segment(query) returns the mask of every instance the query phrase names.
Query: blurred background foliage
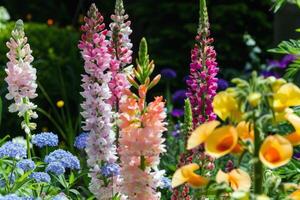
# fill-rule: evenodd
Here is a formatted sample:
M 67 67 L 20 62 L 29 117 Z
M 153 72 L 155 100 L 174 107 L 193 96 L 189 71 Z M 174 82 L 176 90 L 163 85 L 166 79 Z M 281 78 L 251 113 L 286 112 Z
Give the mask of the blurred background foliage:
M 24 20 L 26 25 L 25 30 L 29 38 L 35 60 L 33 64 L 38 70 L 38 81 L 45 89 L 50 98 L 54 103 L 61 99 L 65 100 L 72 117 L 70 122 L 73 126 L 72 131 L 79 131 L 78 119 L 81 99 L 79 92 L 81 90 L 80 85 L 81 73 L 83 69 L 83 63 L 77 46 L 80 35 L 79 27 L 90 4 L 94 1 L 105 17 L 105 21 L 107 25 L 111 22 L 110 15 L 114 9 L 114 0 L 100 0 L 96 1 L 86 0 L 53 0 L 49 1 L 35 0 L 0 0 L 0 6 L 6 7 L 12 20 L 0 29 L 0 69 L 1 96 L 4 101 L 3 121 L 7 124 L 1 127 L 1 134 L 18 134 L 20 128 L 15 126 L 17 119 L 14 114 L 8 113 L 4 96 L 6 92 L 6 85 L 3 80 L 5 74 L 4 69 L 7 59 L 5 55 L 7 51 L 5 44 L 9 37 L 14 21 L 20 18 Z M 162 0 L 158 1 L 148 0 L 124 0 L 126 11 L 129 15 L 132 22 L 133 33 L 131 37 L 134 45 L 134 52 L 136 53 L 139 40 L 145 35 L 149 44 L 150 57 L 155 60 L 157 73 L 164 68 L 173 68 L 177 73 L 177 81 L 170 82 L 170 89 L 172 93 L 177 90 L 186 88 L 184 79 L 188 73 L 190 60 L 190 50 L 193 46 L 198 24 L 198 0 L 189 0 L 185 1 L 179 0 Z M 260 47 L 261 51 L 257 56 L 263 62 L 272 55 L 265 50 L 275 46 L 273 36 L 273 27 L 274 13 L 269 9 L 273 6 L 271 0 L 247 0 L 243 1 L 237 0 L 215 0 L 208 2 L 208 7 L 212 36 L 216 39 L 214 44 L 218 54 L 218 62 L 221 69 L 220 77 L 228 80 L 232 77 L 246 73 L 245 67 L 252 49 L 245 44 L 244 36 L 247 32 L 256 41 L 256 45 Z M 38 105 L 51 115 L 55 113 L 45 94 L 39 89 Z M 40 114 L 39 125 L 40 129 L 58 130 L 56 126 Z M 162 94 L 166 81 L 163 80 L 156 89 L 155 94 Z M 63 114 L 64 110 L 57 108 L 58 114 Z

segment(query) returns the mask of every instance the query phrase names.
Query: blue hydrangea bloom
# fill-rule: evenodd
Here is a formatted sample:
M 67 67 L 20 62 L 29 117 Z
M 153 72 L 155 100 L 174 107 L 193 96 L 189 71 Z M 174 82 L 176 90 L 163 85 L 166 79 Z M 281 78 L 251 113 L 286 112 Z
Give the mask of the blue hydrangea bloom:
M 52 162 L 47 165 L 49 166 L 47 166 L 45 171 L 49 173 L 50 172 L 56 175 L 60 175 L 65 173 L 65 169 L 63 165 L 59 162 Z
M 2 196 L 1 195 L 0 200 L 22 200 L 24 199 L 20 197 L 15 194 L 7 194 L 9 195 Z
M 32 143 L 40 148 L 47 146 L 51 146 L 54 147 L 58 145 L 58 137 L 57 135 L 52 133 L 53 132 L 45 132 L 35 135 L 33 135 L 32 139 Z
M 30 178 L 34 179 L 36 182 L 41 183 L 41 182 L 50 183 L 51 179 L 49 175 L 50 174 L 48 174 L 44 172 L 33 172 L 30 176 Z
M 171 180 L 169 178 L 165 177 L 164 176 L 161 180 L 161 185 L 162 183 L 161 188 L 164 189 L 171 189 L 172 188 L 171 185 Z
M 61 149 L 59 149 L 52 152 L 47 156 L 46 156 L 44 161 L 49 164 L 49 163 L 54 162 L 60 162 L 64 168 L 75 169 L 80 169 L 80 163 L 77 157 L 73 155 L 69 152 Z
M 51 200 L 68 200 L 68 198 L 64 195 L 66 194 L 63 193 L 59 194 L 52 198 Z
M 22 160 L 17 163 L 17 167 L 21 169 L 25 172 L 35 169 L 35 163 L 30 159 L 25 159 L 23 160 Z
M 120 166 L 118 164 L 112 163 L 113 164 L 108 164 L 104 165 L 101 169 L 101 174 L 107 177 L 118 175 L 120 174 Z
M 16 159 L 25 158 L 27 155 L 26 149 L 22 144 L 14 143 L 10 141 L 8 142 L 7 142 L 0 147 L 0 158 L 5 157 L 15 158 Z
M 74 145 L 77 149 L 81 149 L 80 150 L 85 148 L 87 144 L 87 141 L 89 134 L 90 133 L 84 132 L 82 133 L 78 136 L 75 138 L 75 142 Z

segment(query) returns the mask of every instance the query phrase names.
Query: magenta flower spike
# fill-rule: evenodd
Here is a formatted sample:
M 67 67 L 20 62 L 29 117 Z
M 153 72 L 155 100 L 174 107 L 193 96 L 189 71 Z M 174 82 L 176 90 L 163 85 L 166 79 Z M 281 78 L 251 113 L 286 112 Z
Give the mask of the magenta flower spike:
M 194 127 L 204 122 L 216 119 L 216 116 L 213 112 L 212 102 L 216 92 L 218 86 L 217 82 L 218 80 L 216 77 L 219 70 L 217 66 L 216 57 L 216 52 L 212 46 L 213 40 L 210 36 L 209 24 L 208 19 L 207 10 L 205 1 L 200 1 L 200 19 L 198 33 L 196 37 L 196 43 L 194 47 L 191 52 L 191 56 L 190 73 L 187 83 L 188 88 L 187 95 L 190 100 L 192 106 L 193 116 L 193 121 Z

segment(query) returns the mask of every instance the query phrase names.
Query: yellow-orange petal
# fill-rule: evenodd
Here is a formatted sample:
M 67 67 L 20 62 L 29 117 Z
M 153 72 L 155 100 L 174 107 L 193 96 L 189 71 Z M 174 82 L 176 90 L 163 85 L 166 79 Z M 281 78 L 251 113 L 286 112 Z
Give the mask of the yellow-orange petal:
M 237 144 L 238 140 L 238 134 L 234 126 L 224 126 L 214 130 L 207 138 L 205 144 L 205 149 L 208 154 L 214 157 L 218 158 L 223 156 L 231 152 Z
M 223 182 L 229 185 L 230 185 L 231 188 L 236 191 L 249 191 L 251 186 L 251 179 L 248 173 L 240 169 L 235 169 L 227 173 L 226 173 L 221 170 L 219 170 L 216 177 L 216 181 L 217 183 L 221 183 Z
M 233 148 L 231 152 L 234 154 L 241 154 L 244 150 L 243 146 L 241 144 L 237 143 L 237 145 Z
M 298 132 L 293 132 L 293 133 L 286 135 L 285 138 L 290 141 L 290 143 L 294 146 L 300 145 L 300 134 L 296 133 Z
M 291 194 L 289 196 L 290 199 L 293 200 L 300 200 L 300 190 L 297 190 L 295 191 Z
M 276 103 L 285 107 L 296 106 L 300 105 L 300 88 L 294 84 L 292 83 L 286 83 L 281 86 L 275 94 L 274 97 L 274 103 Z
M 186 183 L 193 187 L 200 187 L 207 184 L 209 180 L 206 178 L 199 175 L 193 172 L 196 171 L 198 168 L 199 170 L 199 165 L 194 163 L 191 164 L 187 165 L 186 165 L 176 170 L 176 171 L 173 176 L 172 181 L 172 186 L 173 188 L 183 184 Z
M 237 126 L 236 128 L 238 133 L 239 138 L 240 138 L 245 141 L 245 140 L 249 140 L 253 141 L 254 139 L 254 134 L 253 125 L 250 125 L 250 123 L 245 121 L 241 121 Z
M 205 123 L 201 125 L 193 131 L 187 142 L 187 149 L 189 150 L 194 148 L 198 146 L 204 142 L 207 138 L 215 129 L 220 123 L 221 122 L 215 121 L 211 121 L 206 123 Z
M 285 137 L 278 135 L 271 135 L 273 136 L 268 136 L 263 142 L 260 148 L 259 155 L 259 157 L 262 163 L 266 166 L 272 169 L 282 166 L 288 163 L 292 157 L 293 151 L 293 147 L 291 143 Z
M 285 116 L 286 119 L 292 124 L 296 131 L 296 132 L 300 134 L 300 117 L 297 115 L 293 113 L 289 113 L 289 111 Z
M 238 108 L 238 104 L 233 95 L 228 92 L 224 91 L 221 92 L 220 92 L 214 97 L 213 101 L 212 105 L 213 104 L 214 111 L 222 120 L 226 120 L 229 116 L 230 117 L 233 112 L 237 112 Z

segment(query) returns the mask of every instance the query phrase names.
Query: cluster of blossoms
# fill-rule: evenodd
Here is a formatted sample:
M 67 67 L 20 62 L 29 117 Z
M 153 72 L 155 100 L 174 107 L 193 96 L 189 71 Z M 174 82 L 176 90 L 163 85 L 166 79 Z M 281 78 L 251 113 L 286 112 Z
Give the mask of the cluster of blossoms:
M 74 146 L 78 149 L 82 150 L 86 148 L 84 147 L 86 147 L 89 134 L 90 133 L 84 132 L 82 133 L 75 138 Z
M 0 147 L 0 158 L 7 157 L 15 159 L 19 159 L 26 158 L 27 156 L 26 148 L 22 144 L 14 143 L 10 141 L 8 142 L 7 142 Z
M 108 70 L 110 69 L 111 57 L 108 50 L 109 41 L 106 39 L 107 35 L 107 31 L 103 22 L 103 17 L 93 3 L 88 12 L 87 17 L 84 18 L 86 24 L 81 27 L 83 34 L 79 46 L 80 49 L 85 62 L 85 74 L 82 79 L 83 83 L 82 86 L 84 90 L 81 94 L 85 99 L 82 105 L 83 110 L 82 115 L 85 120 L 83 128 L 84 130 L 90 132 L 87 141 L 86 151 L 88 156 L 88 165 L 92 168 L 90 174 L 91 178 L 90 189 L 98 199 L 109 199 L 113 195 L 113 180 L 111 180 L 109 185 L 105 184 L 103 180 L 99 178 L 100 171 L 102 163 L 114 163 L 117 159 L 116 154 L 115 135 L 112 129 L 112 108 L 108 101 L 111 97 L 109 85 L 111 78 L 111 74 Z
M 9 48 L 9 52 L 7 54 L 9 61 L 5 70 L 7 76 L 5 79 L 8 85 L 8 93 L 5 97 L 9 100 L 15 100 L 9 107 L 9 112 L 18 112 L 19 117 L 24 117 L 24 121 L 22 123 L 22 127 L 28 135 L 31 129 L 32 130 L 36 128 L 36 123 L 30 123 L 30 119 L 39 117 L 35 111 L 36 107 L 30 100 L 37 97 L 36 91 L 37 87 L 36 80 L 36 69 L 32 67 L 31 62 L 33 61 L 32 52 L 25 36 L 22 20 L 18 20 L 15 28 L 12 32 L 12 36 L 7 43 L 7 47 Z
M 109 84 L 110 89 L 112 93 L 111 101 L 110 101 L 112 105 L 117 105 L 122 95 L 124 90 L 129 88 L 130 85 L 127 79 L 127 73 L 131 72 L 126 72 L 125 67 L 130 64 L 131 64 L 132 60 L 132 45 L 131 41 L 129 37 L 132 32 L 130 26 L 131 22 L 126 20 L 128 20 L 128 16 L 125 12 L 122 0 L 116 0 L 115 13 L 111 17 L 112 21 L 113 21 L 110 25 L 110 30 L 108 34 L 110 37 L 109 52 L 111 56 L 110 70 L 112 74 L 112 78 Z
M 53 132 L 44 132 L 39 134 L 33 135 L 31 140 L 32 144 L 33 144 L 39 147 L 40 148 L 47 146 L 53 147 L 58 146 L 58 137 L 57 135 L 52 133 Z
M 218 71 L 216 60 L 216 53 L 212 45 L 213 39 L 208 36 L 210 36 L 209 25 L 206 8 L 205 4 L 201 6 L 204 10 L 200 19 L 200 23 L 198 31 L 196 38 L 197 43 L 191 53 L 191 58 L 192 62 L 190 65 L 190 75 L 187 81 L 188 89 L 187 95 L 191 103 L 193 111 L 193 122 L 195 127 L 200 124 L 208 121 L 216 119 L 216 115 L 213 112 L 212 101 L 218 87 L 216 76 L 219 70 Z
M 25 172 L 32 170 L 34 170 L 36 166 L 35 165 L 34 161 L 33 161 L 30 159 L 23 159 L 25 160 L 20 160 L 17 164 L 16 166 L 21 169 Z
M 121 174 L 123 179 L 123 192 L 132 200 L 160 199 L 160 194 L 156 192 L 156 189 L 164 172 L 157 170 L 160 158 L 159 157 L 161 153 L 166 152 L 163 144 L 162 133 L 166 130 L 164 120 L 166 116 L 164 109 L 164 102 L 162 102 L 162 97 L 158 97 L 145 108 L 145 98 L 147 88 L 144 86 L 140 86 L 139 93 L 139 99 L 137 100 L 129 90 L 125 99 L 121 102 L 120 109 L 121 113 L 120 118 L 122 122 L 120 126 L 120 137 L 119 141 L 120 145 L 120 150 L 119 152 L 121 160 L 121 167 L 122 165 Z M 140 165 L 144 162 L 144 166 Z
M 48 167 L 49 171 L 53 167 L 61 168 L 61 165 L 63 168 L 74 169 L 80 169 L 80 163 L 77 157 L 73 155 L 69 152 L 61 149 L 59 149 L 52 152 L 44 158 L 45 163 L 49 164 Z M 51 166 L 49 169 L 49 165 Z M 58 170 L 61 171 L 61 169 Z

